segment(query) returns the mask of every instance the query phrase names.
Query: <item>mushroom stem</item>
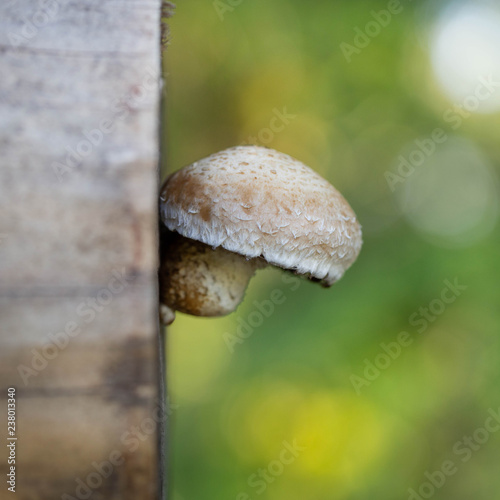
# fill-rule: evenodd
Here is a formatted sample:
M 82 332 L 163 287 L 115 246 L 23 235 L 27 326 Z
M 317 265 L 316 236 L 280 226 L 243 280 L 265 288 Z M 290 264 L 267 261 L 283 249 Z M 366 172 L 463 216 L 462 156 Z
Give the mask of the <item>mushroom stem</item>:
M 197 316 L 222 316 L 234 311 L 243 298 L 248 282 L 258 268 L 265 267 L 265 263 L 260 259 L 249 259 L 219 247 L 214 249 L 208 245 L 184 237 L 174 232 L 162 230 L 160 281 L 161 319 L 164 324 L 170 324 L 173 320 L 172 311 L 178 311 Z
M 159 311 L 160 323 L 165 326 L 168 326 L 174 322 L 175 318 L 175 311 L 166 305 L 160 302 Z

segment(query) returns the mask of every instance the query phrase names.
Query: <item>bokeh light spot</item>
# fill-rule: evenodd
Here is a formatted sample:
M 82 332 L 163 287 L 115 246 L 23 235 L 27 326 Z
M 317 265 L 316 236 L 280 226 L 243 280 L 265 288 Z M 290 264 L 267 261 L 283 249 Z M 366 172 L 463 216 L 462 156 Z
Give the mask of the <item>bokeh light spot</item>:
M 396 198 L 400 209 L 411 225 L 435 244 L 452 248 L 472 245 L 484 238 L 491 232 L 498 218 L 498 190 L 495 176 L 486 159 L 474 144 L 465 139 L 449 138 L 445 144 L 440 145 L 438 149 L 410 174 L 396 191 Z
M 458 105 L 464 105 L 469 112 L 492 113 L 500 110 L 500 90 L 497 85 L 500 81 L 500 9 L 494 8 L 491 4 L 471 2 L 465 3 L 460 2 L 452 4 L 443 10 L 441 17 L 437 24 L 431 44 L 431 60 L 436 79 L 448 97 Z M 485 85 L 484 80 L 497 83 Z

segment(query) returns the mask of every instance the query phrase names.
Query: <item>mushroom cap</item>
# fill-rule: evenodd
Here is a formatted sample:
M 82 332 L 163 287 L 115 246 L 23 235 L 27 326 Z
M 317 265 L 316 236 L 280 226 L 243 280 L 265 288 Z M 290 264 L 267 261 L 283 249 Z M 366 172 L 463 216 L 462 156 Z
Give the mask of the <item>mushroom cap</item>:
M 268 148 L 253 146 L 237 146 L 212 155 L 183 168 L 167 178 L 161 193 L 161 217 L 167 228 L 184 236 L 215 247 L 221 247 L 249 258 L 262 257 L 271 264 L 309 277 L 329 286 L 339 279 L 356 258 L 362 245 L 361 228 L 352 209 L 344 198 L 332 185 L 311 169 L 292 157 Z

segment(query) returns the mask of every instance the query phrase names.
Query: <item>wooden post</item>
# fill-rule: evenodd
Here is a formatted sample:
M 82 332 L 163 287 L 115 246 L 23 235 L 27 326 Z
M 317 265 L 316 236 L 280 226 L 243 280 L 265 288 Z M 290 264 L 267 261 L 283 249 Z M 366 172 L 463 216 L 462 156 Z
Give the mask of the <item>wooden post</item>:
M 6 479 L 11 479 L 18 499 L 47 500 L 90 498 L 132 500 L 161 498 L 159 436 L 170 409 L 163 406 L 160 384 L 157 278 L 157 216 L 160 74 L 160 0 L 2 0 L 0 7 L 2 26 L 0 33 L 0 376 L 0 498 L 10 498 Z

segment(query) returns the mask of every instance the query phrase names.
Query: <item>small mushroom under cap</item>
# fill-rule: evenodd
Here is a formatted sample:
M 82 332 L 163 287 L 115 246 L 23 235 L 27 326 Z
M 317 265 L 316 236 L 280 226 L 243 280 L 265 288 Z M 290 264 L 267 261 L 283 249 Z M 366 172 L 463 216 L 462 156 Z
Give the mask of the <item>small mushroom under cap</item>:
M 250 262 L 247 281 L 262 261 L 305 276 L 326 286 L 330 286 L 341 277 L 358 256 L 362 243 L 361 228 L 351 207 L 338 191 L 327 181 L 311 169 L 292 157 L 267 148 L 254 146 L 238 146 L 220 152 L 187 166 L 168 177 L 162 189 L 160 207 L 162 221 L 168 230 L 205 245 L 214 252 L 222 249 L 235 254 Z M 168 293 L 162 292 L 164 304 L 174 309 L 178 306 L 168 301 Z M 168 249 L 161 260 L 168 259 Z M 170 287 L 162 283 L 162 290 Z
M 167 324 L 174 320 L 174 316 L 168 311 L 178 311 L 199 316 L 220 316 L 228 314 L 237 308 L 243 297 L 249 281 L 257 269 L 265 267 L 265 263 L 260 259 L 253 259 L 249 260 L 242 256 L 221 248 L 214 249 L 207 245 L 197 241 L 183 237 L 179 234 L 162 229 L 161 240 L 162 264 L 160 270 L 160 290 L 163 305 L 168 305 L 168 309 L 162 309 L 162 321 Z

